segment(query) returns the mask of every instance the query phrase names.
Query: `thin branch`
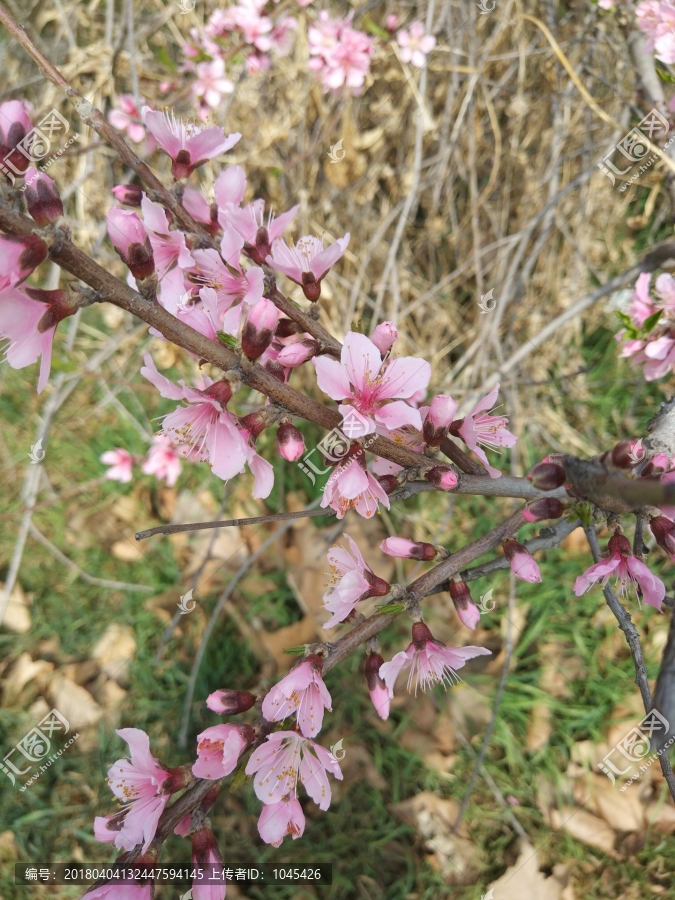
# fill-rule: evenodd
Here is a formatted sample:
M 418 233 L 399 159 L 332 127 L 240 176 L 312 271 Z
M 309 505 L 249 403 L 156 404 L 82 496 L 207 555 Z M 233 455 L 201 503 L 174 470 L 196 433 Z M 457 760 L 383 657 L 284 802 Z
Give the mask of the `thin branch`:
M 83 570 L 75 563 L 66 556 L 40 532 L 34 524 L 29 522 L 29 533 L 37 540 L 60 562 L 72 570 L 77 577 L 89 584 L 105 588 L 147 592 L 152 594 L 156 589 L 150 586 L 104 579 L 93 576 Z
M 617 620 L 620 628 L 625 634 L 635 668 L 636 676 L 635 682 L 640 690 L 644 707 L 646 713 L 650 713 L 654 709 L 649 685 L 646 666 L 642 652 L 639 635 L 632 621 L 631 617 L 618 600 L 612 588 L 606 583 L 603 590 L 607 604 Z M 673 799 L 675 802 L 675 776 L 668 757 L 666 753 L 662 753 L 659 759 L 662 771 Z M 594 561 L 599 562 L 601 558 L 601 550 L 594 526 L 584 528 Z
M 260 524 L 293 519 L 299 519 L 312 516 L 328 515 L 332 514 L 333 510 L 317 509 L 308 509 L 294 512 L 276 514 L 264 516 L 218 521 L 159 526 L 148 530 L 135 533 L 136 540 L 140 541 L 157 534 L 166 534 L 213 529 L 225 527 Z

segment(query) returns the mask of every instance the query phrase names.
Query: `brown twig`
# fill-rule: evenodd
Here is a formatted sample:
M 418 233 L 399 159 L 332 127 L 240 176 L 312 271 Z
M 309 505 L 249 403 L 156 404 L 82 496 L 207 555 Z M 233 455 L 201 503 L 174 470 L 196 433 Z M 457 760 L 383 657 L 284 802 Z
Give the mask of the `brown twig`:
M 183 532 L 205 530 L 225 527 L 260 524 L 286 520 L 303 518 L 311 516 L 329 515 L 334 511 L 322 509 L 312 509 L 293 512 L 276 514 L 264 516 L 218 521 L 173 525 L 164 525 L 136 533 L 135 537 L 138 542 L 156 534 L 173 534 Z
M 636 676 L 635 682 L 640 690 L 644 707 L 646 713 L 650 713 L 654 707 L 648 680 L 647 671 L 641 647 L 639 635 L 633 623 L 630 615 L 618 600 L 612 588 L 607 583 L 602 589 L 607 603 L 618 622 L 620 629 L 624 632 L 635 668 Z M 662 771 L 673 799 L 675 802 L 675 776 L 667 754 L 663 752 L 659 758 Z M 594 526 L 584 528 L 594 561 L 599 562 L 601 558 L 601 550 Z

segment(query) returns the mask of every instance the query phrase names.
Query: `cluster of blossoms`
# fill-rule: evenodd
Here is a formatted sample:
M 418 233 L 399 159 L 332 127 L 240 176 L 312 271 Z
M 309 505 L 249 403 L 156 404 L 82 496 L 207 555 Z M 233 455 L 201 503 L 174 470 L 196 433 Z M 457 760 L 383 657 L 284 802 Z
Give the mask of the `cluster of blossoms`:
M 670 274 L 664 273 L 656 278 L 654 289 L 655 297 L 650 292 L 651 273 L 643 273 L 638 278 L 631 299 L 629 313 L 617 313 L 624 327 L 616 335 L 616 339 L 622 342 L 621 356 L 630 358 L 632 365 L 643 365 L 643 373 L 646 381 L 653 381 L 664 377 L 675 368 L 675 279 Z
M 181 471 L 181 463 L 178 455 L 170 440 L 166 435 L 158 434 L 153 437 L 153 444 L 144 458 L 135 457 L 125 449 L 120 447 L 104 452 L 99 460 L 110 467 L 106 473 L 106 478 L 128 484 L 133 478 L 133 465 L 140 463 L 142 472 L 146 474 L 154 475 L 158 480 L 165 480 L 168 487 L 172 487 L 176 482 Z
M 647 49 L 653 50 L 656 58 L 667 64 L 675 63 L 675 5 L 665 0 L 661 2 L 657 0 L 644 0 L 635 9 L 638 25 L 641 31 L 648 35 Z
M 248 74 L 265 73 L 270 69 L 270 53 L 283 58 L 290 54 L 299 22 L 291 8 L 276 14 L 275 4 L 266 0 L 241 0 L 236 5 L 213 12 L 203 30 L 191 29 L 190 40 L 183 48 L 183 70 L 193 76 L 192 95 L 198 104 L 201 117 L 205 120 L 221 102 L 223 96 L 234 91 L 232 69 L 244 64 Z M 307 28 L 309 54 L 308 69 L 317 74 L 325 91 L 338 91 L 346 88 L 360 94 L 370 69 L 378 39 L 353 27 L 353 11 L 343 18 L 333 16 L 323 9 L 310 22 Z M 386 28 L 391 36 L 395 33 L 401 59 L 421 69 L 436 43 L 436 37 L 426 33 L 424 25 L 417 21 L 397 31 L 399 17 L 392 15 L 387 19 Z M 313 0 L 297 0 L 297 7 L 309 7 Z M 127 114 L 122 107 L 118 112 Z

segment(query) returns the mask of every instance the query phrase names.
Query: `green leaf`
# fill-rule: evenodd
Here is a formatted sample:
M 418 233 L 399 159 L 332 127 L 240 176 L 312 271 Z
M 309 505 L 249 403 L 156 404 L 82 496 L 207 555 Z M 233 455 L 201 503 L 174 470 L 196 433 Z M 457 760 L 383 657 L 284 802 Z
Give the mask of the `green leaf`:
M 232 793 L 236 791 L 245 784 L 247 783 L 251 776 L 247 776 L 245 771 L 246 763 L 243 763 L 237 771 L 230 785 L 230 792 Z
M 155 55 L 158 61 L 166 67 L 173 73 L 177 73 L 178 69 L 174 61 L 172 60 L 170 55 L 166 46 L 160 46 L 155 49 Z
M 664 311 L 662 308 L 646 319 L 641 329 L 645 332 L 650 332 L 655 326 L 661 317 Z
M 627 332 L 627 336 L 632 339 L 638 338 L 638 331 L 629 316 L 625 313 L 616 310 L 616 314 L 620 322 Z
M 379 26 L 367 15 L 363 15 L 361 20 L 367 31 L 385 41 L 390 41 L 391 36 L 387 31 Z
M 582 501 L 573 506 L 574 511 L 581 521 L 586 527 L 590 527 L 593 523 L 593 506 L 587 501 Z
M 405 604 L 396 601 L 392 601 L 388 603 L 377 607 L 378 612 L 390 615 L 396 615 L 405 610 Z
M 236 349 L 238 346 L 238 342 L 236 338 L 231 335 L 221 331 L 218 331 L 216 334 L 218 341 L 225 346 L 231 349 Z
M 656 70 L 657 74 L 661 80 L 667 83 L 675 84 L 675 76 L 666 70 L 657 67 Z
M 305 644 L 297 647 L 288 648 L 283 650 L 283 653 L 295 655 L 304 655 L 306 648 Z

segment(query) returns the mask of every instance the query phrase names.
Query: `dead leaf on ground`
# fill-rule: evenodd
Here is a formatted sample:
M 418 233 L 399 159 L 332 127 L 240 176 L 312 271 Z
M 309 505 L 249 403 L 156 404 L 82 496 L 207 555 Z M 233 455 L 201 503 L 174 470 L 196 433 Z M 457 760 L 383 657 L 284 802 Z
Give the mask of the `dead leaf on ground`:
M 8 830 L 0 833 L 0 859 L 12 861 L 16 861 L 21 857 L 21 852 L 15 836 L 13 832 Z
M 466 884 L 475 880 L 478 867 L 478 857 L 476 849 L 472 842 L 467 839 L 467 832 L 463 821 L 456 835 L 450 833 L 459 812 L 459 804 L 453 799 L 440 797 L 429 791 L 425 791 L 401 803 L 392 805 L 392 812 L 403 821 L 415 826 L 425 839 L 425 845 L 436 862 L 432 864 L 443 876 L 449 884 Z
M 97 662 L 103 672 L 109 677 L 121 684 L 127 684 L 129 680 L 129 666 L 136 653 L 137 647 L 133 629 L 129 626 L 112 623 L 93 647 L 91 653 L 91 658 Z
M 551 826 L 555 829 L 562 828 L 572 837 L 580 842 L 597 849 L 616 859 L 621 858 L 615 849 L 615 833 L 604 820 L 582 809 L 569 806 L 564 806 L 559 809 L 551 809 Z
M 555 875 L 545 876 L 539 869 L 538 855 L 532 846 L 521 841 L 519 857 L 514 865 L 508 868 L 501 877 L 489 885 L 488 894 L 490 890 L 495 894 L 495 900 L 563 900 L 563 885 Z
M 14 586 L 10 595 L 2 622 L 2 626 L 7 630 L 17 633 L 25 633 L 30 630 L 31 622 L 31 618 L 28 599 L 18 581 Z M 0 598 L 4 592 L 4 583 L 0 581 Z
M 283 652 L 285 649 L 312 642 L 317 639 L 316 625 L 312 616 L 307 615 L 297 622 L 273 632 L 259 631 L 257 634 L 265 648 L 272 655 L 280 673 L 286 672 L 297 661 L 297 657 Z
M 44 690 L 49 677 L 54 669 L 54 664 L 40 659 L 33 661 L 29 653 L 24 652 L 17 659 L 4 681 L 3 701 L 6 706 L 13 704 L 19 697 L 24 688 L 33 681 L 38 691 Z
M 637 786 L 632 786 L 622 793 L 606 776 L 587 773 L 577 781 L 574 787 L 574 796 L 575 802 L 606 821 L 609 826 L 618 832 L 633 832 L 641 830 L 644 826 L 644 806 L 640 801 Z
M 545 747 L 549 740 L 552 731 L 552 727 L 550 722 L 551 716 L 549 707 L 545 704 L 541 703 L 537 703 L 532 707 L 532 711 L 526 738 L 526 745 L 529 750 L 536 752 Z
M 96 724 L 103 714 L 103 710 L 86 689 L 76 684 L 57 672 L 52 679 L 47 690 L 47 694 L 54 707 L 68 720 L 71 730 L 78 730 Z
M 460 732 L 468 739 L 483 731 L 491 719 L 491 705 L 488 699 L 481 694 L 475 687 L 462 683 L 449 690 L 447 694 L 447 705 L 451 721 L 455 730 Z

